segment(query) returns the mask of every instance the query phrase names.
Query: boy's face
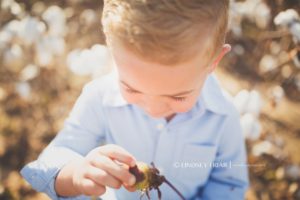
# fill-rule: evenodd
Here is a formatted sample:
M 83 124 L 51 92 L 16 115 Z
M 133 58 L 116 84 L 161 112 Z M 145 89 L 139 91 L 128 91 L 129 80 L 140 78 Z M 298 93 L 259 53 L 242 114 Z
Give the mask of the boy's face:
M 140 107 L 151 116 L 157 118 L 169 118 L 173 116 L 177 113 L 181 113 L 189 111 L 195 104 L 205 81 L 209 73 L 213 71 L 215 66 L 211 65 L 211 61 L 206 60 L 205 52 L 200 50 L 197 56 L 184 63 L 173 66 L 167 66 L 156 63 L 147 62 L 124 48 L 120 46 L 111 48 L 113 57 L 118 70 L 121 92 L 123 96 L 128 103 L 134 104 Z

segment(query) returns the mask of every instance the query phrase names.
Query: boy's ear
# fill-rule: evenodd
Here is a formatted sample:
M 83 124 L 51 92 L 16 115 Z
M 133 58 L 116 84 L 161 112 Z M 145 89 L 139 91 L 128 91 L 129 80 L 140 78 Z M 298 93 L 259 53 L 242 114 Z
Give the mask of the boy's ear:
M 224 44 L 220 53 L 213 62 L 211 66 L 209 68 L 209 73 L 213 72 L 217 66 L 224 56 L 225 55 L 229 52 L 231 51 L 231 46 L 228 44 Z

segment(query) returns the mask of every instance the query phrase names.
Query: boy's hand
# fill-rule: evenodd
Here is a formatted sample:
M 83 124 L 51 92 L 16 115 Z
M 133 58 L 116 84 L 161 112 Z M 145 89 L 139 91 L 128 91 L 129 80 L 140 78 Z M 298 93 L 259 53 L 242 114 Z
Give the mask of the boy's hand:
M 72 180 L 75 191 L 76 190 L 82 194 L 90 196 L 92 195 L 96 195 L 98 196 L 104 194 L 106 190 L 105 187 L 107 186 L 112 188 L 119 189 L 123 185 L 126 189 L 130 191 L 134 191 L 133 187 L 131 187 L 135 182 L 135 177 L 129 172 L 128 168 L 135 165 L 135 160 L 132 155 L 125 150 L 119 146 L 115 145 L 106 145 L 93 149 L 84 159 L 80 161 L 78 167 L 74 170 Z

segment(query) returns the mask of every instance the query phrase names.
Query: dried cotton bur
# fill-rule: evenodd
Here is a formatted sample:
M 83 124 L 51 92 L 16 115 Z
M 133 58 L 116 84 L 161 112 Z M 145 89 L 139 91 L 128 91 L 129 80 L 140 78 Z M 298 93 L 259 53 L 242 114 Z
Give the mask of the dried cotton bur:
M 158 199 L 161 200 L 162 195 L 160 190 L 159 187 L 161 184 L 165 183 L 173 189 L 175 193 L 177 193 L 180 198 L 180 199 L 185 200 L 185 199 L 181 193 L 162 175 L 161 176 L 159 171 L 155 166 L 153 162 L 152 162 L 150 167 L 148 164 L 141 162 L 137 162 L 137 165 L 133 167 L 129 168 L 130 173 L 132 173 L 136 178 L 136 182 L 134 186 L 136 189 L 142 191 L 142 193 L 140 199 L 146 194 L 148 200 L 150 200 L 149 190 L 156 189 L 158 194 Z

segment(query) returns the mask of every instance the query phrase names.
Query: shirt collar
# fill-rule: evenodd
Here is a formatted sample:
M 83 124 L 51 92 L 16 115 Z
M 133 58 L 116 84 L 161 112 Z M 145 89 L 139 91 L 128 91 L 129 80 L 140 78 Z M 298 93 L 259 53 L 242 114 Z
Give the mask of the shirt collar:
M 205 83 L 196 103 L 191 110 L 193 114 L 199 111 L 203 112 L 203 109 L 208 110 L 215 113 L 225 115 L 223 114 L 227 114 L 226 110 L 226 106 L 221 104 L 220 102 L 226 102 L 225 98 L 216 79 L 214 75 L 210 75 L 205 82 Z M 107 82 L 105 91 L 103 97 L 103 105 L 111 107 L 118 107 L 130 105 L 123 97 L 120 91 L 120 86 L 118 82 L 118 75 L 116 71 L 113 72 L 105 77 Z
M 217 80 L 215 76 L 213 74 L 209 76 L 208 76 L 207 80 L 206 80 L 202 90 L 202 95 L 201 93 L 200 98 L 202 101 L 206 110 L 209 110 L 215 113 L 223 115 L 227 115 L 228 114 L 228 110 L 227 105 L 228 107 L 228 101 L 225 97 Z
M 102 84 L 106 86 L 106 88 L 104 91 L 103 98 L 102 103 L 103 101 L 103 105 L 111 107 L 116 107 L 129 105 L 129 104 L 123 97 L 120 90 L 120 86 L 118 80 L 118 75 L 116 71 L 114 69 L 114 71 L 105 77 L 104 84 Z

